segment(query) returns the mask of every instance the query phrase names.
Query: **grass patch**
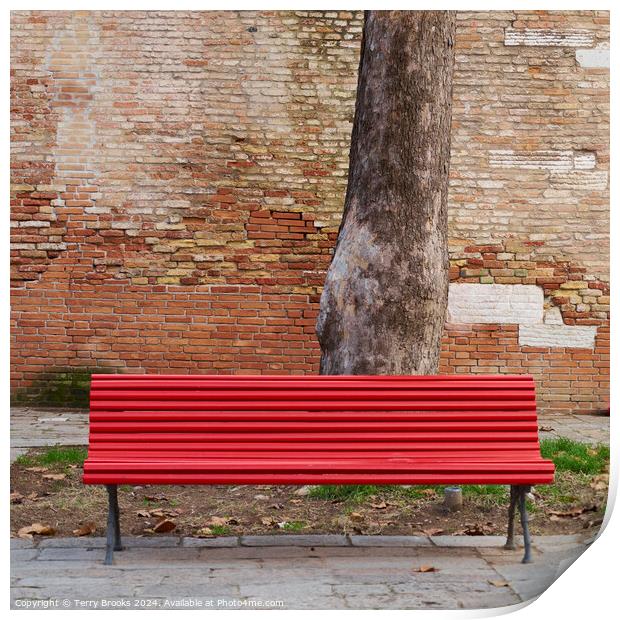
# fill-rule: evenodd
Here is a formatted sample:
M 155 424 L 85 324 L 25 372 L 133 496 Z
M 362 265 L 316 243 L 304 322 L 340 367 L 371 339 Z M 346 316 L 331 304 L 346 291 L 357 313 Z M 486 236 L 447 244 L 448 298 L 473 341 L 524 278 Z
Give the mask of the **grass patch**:
M 340 501 L 352 504 L 360 504 L 374 496 L 397 498 L 407 500 L 432 499 L 443 498 L 444 489 L 450 485 L 414 485 L 410 487 L 398 485 L 321 485 L 313 488 L 309 494 L 311 498 L 332 501 Z M 508 487 L 504 485 L 460 485 L 464 496 L 489 498 L 497 502 L 504 501 L 508 496 Z
M 337 501 L 345 501 L 360 502 L 372 495 L 376 495 L 380 491 L 381 487 L 374 485 L 321 485 L 311 489 L 309 495 L 311 497 L 317 499 Z
M 85 460 L 87 456 L 87 449 L 84 447 L 65 447 L 56 446 L 44 449 L 40 454 L 30 455 L 20 455 L 15 461 L 18 465 L 27 467 L 34 466 L 63 466 L 74 465 L 83 466 Z
M 229 529 L 231 528 L 226 525 L 213 525 L 208 527 L 215 536 L 224 536 L 229 535 L 231 530 Z
M 298 532 L 302 530 L 305 526 L 304 522 L 298 521 L 292 521 L 284 524 L 282 527 L 283 530 L 293 532 Z
M 559 472 L 556 475 L 555 483 L 551 484 L 535 486 L 535 493 L 543 499 L 548 504 L 560 506 L 564 505 L 568 506 L 579 502 L 580 497 L 584 489 L 588 489 L 592 479 L 589 474 L 569 472 Z
M 603 445 L 594 446 L 564 438 L 546 439 L 541 442 L 541 453 L 544 458 L 552 460 L 558 472 L 569 471 L 574 473 L 595 474 L 603 472 L 608 465 L 610 456 L 609 446 Z
M 31 466 L 35 464 L 34 457 L 24 454 L 25 455 L 20 455 L 16 458 L 14 462 L 18 465 L 20 466 L 27 467 Z

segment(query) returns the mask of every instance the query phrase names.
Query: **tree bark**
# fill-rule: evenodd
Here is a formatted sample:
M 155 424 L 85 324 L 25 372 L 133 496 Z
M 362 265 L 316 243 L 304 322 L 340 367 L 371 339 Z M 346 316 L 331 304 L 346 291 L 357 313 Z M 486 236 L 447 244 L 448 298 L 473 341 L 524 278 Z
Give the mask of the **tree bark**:
M 317 322 L 317 332 L 322 351 L 320 374 L 432 374 L 437 372 L 448 294 L 447 201 L 450 146 L 452 83 L 454 59 L 455 12 L 439 11 L 368 11 L 365 16 L 354 121 L 351 140 L 348 188 L 335 251 L 327 274 Z

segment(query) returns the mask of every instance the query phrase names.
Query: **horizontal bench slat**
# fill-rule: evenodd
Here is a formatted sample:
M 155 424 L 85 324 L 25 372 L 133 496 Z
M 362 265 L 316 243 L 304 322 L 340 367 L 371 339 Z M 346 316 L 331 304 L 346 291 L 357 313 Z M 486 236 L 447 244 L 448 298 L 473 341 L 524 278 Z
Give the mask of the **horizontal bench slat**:
M 451 402 L 478 401 L 485 402 L 492 401 L 531 402 L 531 394 L 526 390 L 500 390 L 492 392 L 482 389 L 466 391 L 462 390 L 443 391 L 439 390 L 404 390 L 394 391 L 380 390 L 373 392 L 359 390 L 354 394 L 349 390 L 300 390 L 296 391 L 284 390 L 237 390 L 233 393 L 229 390 L 158 390 L 100 390 L 92 389 L 91 394 L 91 402 L 104 401 L 122 401 L 126 403 L 145 400 L 161 402 L 174 401 L 195 401 L 222 402 L 224 408 L 233 395 L 236 401 L 259 401 L 268 407 L 270 402 L 290 401 L 302 406 L 307 402 L 315 404 L 343 401 L 367 403 L 369 399 L 385 403 L 392 401 L 408 401 L 412 407 L 419 402 L 432 401 L 453 403 Z
M 422 432 L 343 432 L 336 434 L 325 432 L 287 432 L 279 433 L 271 432 L 236 433 L 220 432 L 216 433 L 196 432 L 141 432 L 113 433 L 109 432 L 91 433 L 91 438 L 107 441 L 158 441 L 221 441 L 260 442 L 264 441 L 285 442 L 300 442 L 312 440 L 329 442 L 336 441 L 378 441 L 399 440 L 443 442 L 448 443 L 459 441 L 490 441 L 503 440 L 526 441 L 533 439 L 533 433 L 516 431 L 496 432 L 487 432 L 483 431 L 473 432 L 460 431 Z
M 219 457 L 224 458 L 261 460 L 282 458 L 301 461 L 317 459 L 345 459 L 349 458 L 369 460 L 373 461 L 386 459 L 385 452 L 357 451 L 298 451 L 282 450 L 260 451 L 214 451 L 207 453 L 200 451 L 195 452 L 182 450 L 162 452 L 157 450 L 148 450 L 140 451 L 137 457 L 133 450 L 116 450 L 96 449 L 89 452 L 89 462 L 109 461 L 120 462 L 142 459 L 164 461 L 193 460 L 203 460 L 207 457 Z M 424 451 L 394 451 L 389 453 L 389 458 L 415 458 L 421 461 L 430 459 L 446 461 L 465 462 L 475 461 L 479 462 L 516 461 L 529 461 L 541 458 L 537 449 L 522 449 L 524 450 L 482 451 L 473 451 L 461 452 L 436 450 L 426 456 Z
M 314 459 L 303 462 L 280 459 L 263 460 L 259 461 L 244 459 L 211 459 L 198 461 L 183 460 L 174 462 L 153 460 L 109 462 L 97 461 L 88 464 L 84 472 L 89 473 L 135 473 L 139 472 L 158 473 L 176 472 L 187 473 L 210 473 L 243 472 L 254 473 L 267 472 L 316 473 L 365 472 L 453 473 L 544 473 L 553 471 L 553 464 L 540 460 L 523 461 L 467 462 L 420 461 L 413 459 L 388 459 L 376 460 L 370 463 L 359 459 Z
M 375 474 L 365 472 L 361 474 L 313 474 L 309 473 L 297 474 L 282 473 L 278 474 L 257 474 L 239 473 L 233 474 L 149 473 L 108 473 L 84 474 L 83 481 L 88 484 L 217 484 L 225 485 L 238 484 L 297 485 L 316 484 L 391 484 L 395 485 L 414 484 L 545 484 L 553 481 L 553 473 L 534 473 L 518 474 L 508 473 L 472 474 L 454 473 L 432 474 L 409 474 L 403 473 Z
M 492 451 L 523 449 L 538 450 L 538 441 L 534 442 L 531 437 L 517 441 L 492 441 L 484 442 L 463 440 L 451 442 L 415 441 L 358 441 L 352 442 L 334 441 L 329 443 L 317 441 L 301 441 L 291 445 L 284 442 L 260 441 L 254 443 L 237 441 L 221 442 L 216 440 L 208 441 L 152 441 L 147 442 L 143 439 L 119 442 L 114 438 L 103 441 L 101 437 L 91 437 L 89 451 L 99 449 L 125 451 L 130 450 L 138 454 L 141 450 L 177 451 L 219 452 L 236 450 L 243 451 L 267 451 L 291 449 L 313 451 L 324 451 L 327 445 L 330 450 L 388 452 L 400 450 L 432 452 L 439 450 L 447 450 L 466 453 L 473 450 Z
M 203 381 L 230 381 L 235 382 L 251 380 L 268 382 L 283 381 L 289 382 L 300 381 L 314 383 L 337 381 L 363 382 L 382 381 L 393 383 L 403 382 L 428 381 L 442 382 L 448 380 L 452 381 L 471 382 L 486 380 L 496 381 L 513 380 L 533 383 L 533 376 L 524 374 L 486 375 L 482 374 L 470 375 L 337 375 L 247 375 L 240 374 L 222 375 L 191 375 L 181 374 L 109 374 L 93 373 L 91 377 L 93 381 L 112 381 L 122 379 L 127 379 L 154 382 L 171 379 L 176 380 Z
M 453 421 L 447 431 L 445 422 L 424 422 L 415 420 L 405 421 L 353 421 L 349 422 L 335 421 L 177 421 L 154 421 L 150 423 L 125 421 L 103 422 L 92 422 L 90 426 L 91 433 L 108 432 L 124 433 L 129 432 L 237 432 L 244 435 L 259 432 L 285 433 L 290 432 L 325 432 L 338 433 L 354 431 L 433 432 L 453 433 L 459 431 L 475 432 L 529 431 L 536 434 L 538 428 L 535 421 Z
M 494 410 L 484 411 L 452 411 L 448 410 L 432 411 L 383 411 L 379 413 L 374 411 L 302 411 L 298 410 L 270 411 L 244 411 L 240 410 L 226 411 L 215 410 L 211 411 L 192 410 L 186 411 L 151 411 L 147 410 L 123 411 L 90 411 L 90 422 L 119 421 L 142 421 L 146 423 L 164 421 L 325 421 L 376 421 L 379 416 L 382 421 L 410 421 L 414 419 L 421 422 L 498 421 L 537 421 L 536 410 L 530 409 L 507 411 Z
M 512 380 L 498 381 L 470 381 L 466 382 L 453 380 L 437 381 L 403 381 L 396 383 L 388 381 L 369 381 L 362 383 L 342 380 L 310 383 L 306 381 L 272 381 L 248 380 L 232 382 L 228 380 L 206 381 L 181 379 L 177 380 L 142 381 L 131 378 L 105 381 L 92 381 L 92 389 L 97 392 L 120 390 L 193 390 L 216 391 L 233 387 L 239 390 L 257 390 L 263 392 L 276 390 L 299 391 L 308 391 L 310 386 L 318 391 L 327 392 L 342 391 L 375 393 L 386 390 L 397 393 L 407 390 L 416 389 L 444 390 L 448 392 L 456 390 L 485 390 L 492 393 L 502 390 L 530 391 L 534 388 L 533 382 Z
M 245 401 L 231 400 L 226 402 L 220 401 L 151 401 L 93 400 L 91 404 L 91 410 L 142 410 L 146 409 L 157 410 L 171 409 L 182 410 L 223 410 L 285 410 L 297 408 L 297 404 L 290 401 Z M 342 409 L 351 410 L 378 411 L 397 410 L 411 411 L 422 410 L 428 411 L 437 410 L 495 410 L 498 406 L 498 402 L 488 401 L 425 401 L 413 403 L 409 401 L 368 401 L 364 402 L 350 401 L 324 401 L 314 402 L 309 400 L 303 403 L 303 410 L 329 411 Z M 501 407 L 506 410 L 535 410 L 535 402 L 523 401 L 503 401 Z

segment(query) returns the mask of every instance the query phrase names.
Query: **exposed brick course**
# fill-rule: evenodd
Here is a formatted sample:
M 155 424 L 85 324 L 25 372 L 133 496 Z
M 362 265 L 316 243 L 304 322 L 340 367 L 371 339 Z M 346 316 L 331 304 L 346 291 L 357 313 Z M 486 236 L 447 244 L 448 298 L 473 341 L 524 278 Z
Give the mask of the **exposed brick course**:
M 344 200 L 362 21 L 362 12 L 333 11 L 247 12 L 92 12 L 12 12 L 11 54 L 12 166 L 12 386 L 19 394 L 37 397 L 37 380 L 71 368 L 106 368 L 121 372 L 317 373 L 319 350 L 314 331 L 321 288 L 337 233 Z M 532 372 L 538 379 L 541 409 L 590 411 L 606 406 L 609 378 L 609 212 L 609 71 L 604 61 L 609 44 L 609 13 L 594 11 L 459 12 L 458 21 L 449 212 L 451 282 L 540 286 L 545 310 L 559 308 L 563 325 L 595 327 L 595 348 L 520 346 L 518 324 L 446 325 L 442 372 Z

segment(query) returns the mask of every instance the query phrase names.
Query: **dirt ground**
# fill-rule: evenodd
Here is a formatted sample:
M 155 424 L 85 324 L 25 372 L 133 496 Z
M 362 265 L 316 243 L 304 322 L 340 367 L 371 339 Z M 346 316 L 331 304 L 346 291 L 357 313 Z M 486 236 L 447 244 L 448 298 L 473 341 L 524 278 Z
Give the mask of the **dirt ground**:
M 308 533 L 342 533 L 400 535 L 426 534 L 430 535 L 447 534 L 492 535 L 505 533 L 508 496 L 507 487 L 488 489 L 464 487 L 464 508 L 455 514 L 444 510 L 442 488 L 398 487 L 380 487 L 354 497 L 342 497 L 338 491 L 323 493 L 293 486 L 123 486 L 119 487 L 122 532 L 126 534 L 152 536 L 168 534 L 190 536 Z M 104 486 L 85 486 L 81 481 L 81 466 L 72 465 L 31 466 L 14 463 L 11 468 L 11 536 L 28 536 L 38 530 L 54 536 L 86 535 L 105 536 L 107 496 Z M 530 525 L 533 534 L 564 534 L 598 530 L 605 511 L 608 476 L 591 476 L 558 471 L 554 485 L 535 487 L 530 505 Z

